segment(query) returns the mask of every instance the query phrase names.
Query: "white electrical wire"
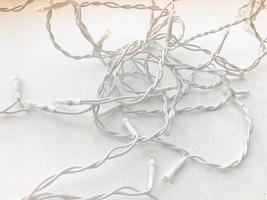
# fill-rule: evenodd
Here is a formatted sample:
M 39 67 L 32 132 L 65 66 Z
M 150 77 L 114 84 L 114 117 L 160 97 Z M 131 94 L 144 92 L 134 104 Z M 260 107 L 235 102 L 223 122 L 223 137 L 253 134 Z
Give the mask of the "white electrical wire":
M 4 7 L 0 7 L 0 12 L 19 12 L 21 11 L 29 5 L 33 3 L 35 0 L 27 0 L 23 3 L 10 8 Z
M 49 4 L 36 9 L 40 12 L 47 12 L 46 19 L 46 28 L 53 46 L 64 55 L 73 59 L 97 58 L 102 61 L 106 71 L 99 86 L 96 99 L 56 99 L 49 105 L 41 105 L 36 102 L 22 98 L 22 86 L 19 78 L 15 78 L 14 85 L 14 91 L 15 103 L 3 110 L 0 114 L 14 114 L 19 112 L 35 110 L 57 114 L 72 115 L 79 115 L 89 112 L 93 114 L 95 125 L 101 130 L 111 136 L 128 142 L 124 145 L 119 145 L 111 150 L 101 159 L 85 167 L 75 166 L 66 169 L 44 180 L 24 199 L 30 200 L 57 199 L 92 199 L 96 200 L 105 199 L 113 195 L 136 196 L 147 196 L 153 199 L 158 199 L 150 193 L 153 187 L 155 168 L 155 160 L 151 158 L 147 191 L 140 191 L 132 187 L 124 186 L 113 191 L 101 194 L 88 198 L 63 194 L 55 194 L 42 191 L 53 184 L 56 180 L 67 174 L 74 174 L 99 167 L 108 160 L 122 156 L 130 151 L 139 142 L 145 144 L 155 143 L 178 153 L 182 158 L 175 163 L 164 177 L 164 182 L 173 183 L 176 175 L 186 162 L 192 161 L 219 171 L 234 169 L 240 165 L 247 155 L 253 128 L 252 118 L 246 106 L 240 101 L 240 97 L 246 96 L 248 91 L 236 91 L 231 85 L 232 79 L 244 79 L 249 71 L 253 70 L 267 54 L 266 47 L 267 39 L 262 37 L 257 30 L 255 23 L 260 12 L 266 8 L 265 0 L 252 0 L 239 9 L 239 19 L 209 31 L 197 34 L 189 38 L 185 38 L 186 25 L 183 21 L 181 16 L 177 16 L 175 10 L 175 0 L 171 1 L 164 7 L 159 6 L 152 0 L 150 5 L 137 4 L 133 5 L 127 4 L 120 4 L 110 1 L 87 1 L 83 2 L 72 0 L 53 1 L 49 0 Z M 240 155 L 228 164 L 223 165 L 208 161 L 199 155 L 194 155 L 186 150 L 168 142 L 163 138 L 171 134 L 175 117 L 183 113 L 200 112 L 212 112 L 222 108 L 229 103 L 234 103 L 239 107 L 248 125 L 243 147 L 240 151 Z M 101 6 L 113 9 L 137 9 L 151 12 L 149 23 L 144 40 L 134 41 L 114 50 L 106 50 L 104 44 L 111 33 L 108 29 L 98 41 L 93 38 L 81 17 L 85 7 Z M 54 35 L 51 23 L 53 12 L 68 6 L 72 6 L 74 13 L 75 22 L 82 35 L 93 49 L 92 54 L 75 55 L 64 49 L 57 41 Z M 224 58 L 221 53 L 233 27 L 241 24 L 246 24 L 250 34 L 259 42 L 259 55 L 252 63 L 245 67 L 240 67 Z M 210 105 L 200 105 L 183 107 L 179 106 L 180 101 L 194 90 L 212 91 L 220 89 L 226 95 L 220 101 Z M 162 126 L 155 131 L 146 136 L 136 130 L 126 117 L 132 115 L 143 117 L 156 117 L 162 119 Z M 209 57 L 206 61 L 197 65 L 193 65 L 183 62 L 173 53 L 179 49 L 190 52 L 196 52 Z M 193 43 L 194 40 L 224 31 L 222 38 L 215 52 Z M 125 133 L 117 131 L 105 124 L 105 118 L 111 117 L 114 112 L 120 112 L 124 117 L 121 122 L 129 130 Z M 21 11 L 34 0 L 32 0 L 11 8 L 0 8 L 1 12 L 16 11 Z M 217 79 L 214 83 L 201 84 L 198 78 L 201 74 L 207 74 Z M 161 104 L 160 108 L 150 109 L 143 108 L 145 101 L 149 103 L 155 100 Z M 136 85 L 128 80 L 132 78 L 143 85 L 143 89 L 136 89 Z M 166 85 L 163 80 L 166 76 L 173 79 L 172 83 Z M 173 33 L 174 28 L 178 28 L 179 36 Z M 21 108 L 16 111 L 10 110 L 17 105 Z M 103 109 L 104 105 L 109 105 L 108 109 Z M 69 107 L 73 108 L 73 111 L 69 112 Z M 187 76 L 182 72 L 188 72 Z M 136 106 L 143 107 L 137 109 Z

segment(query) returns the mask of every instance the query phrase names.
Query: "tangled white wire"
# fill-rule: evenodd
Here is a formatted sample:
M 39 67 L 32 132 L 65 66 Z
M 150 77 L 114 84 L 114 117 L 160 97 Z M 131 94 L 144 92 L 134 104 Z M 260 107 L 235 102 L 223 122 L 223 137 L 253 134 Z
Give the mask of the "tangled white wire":
M 22 86 L 18 76 L 14 81 L 14 95 L 16 100 L 12 105 L 0 112 L 0 114 L 13 114 L 26 111 L 37 110 L 56 114 L 75 115 L 92 112 L 96 126 L 104 132 L 116 138 L 121 139 L 127 142 L 110 150 L 104 157 L 85 167 L 79 166 L 70 167 L 42 181 L 24 200 L 63 199 L 61 200 L 77 199 L 98 200 L 107 198 L 113 195 L 136 196 L 147 196 L 153 199 L 158 199 L 151 194 L 155 173 L 155 159 L 150 160 L 148 187 L 144 192 L 128 186 L 124 186 L 113 191 L 87 198 L 65 194 L 54 194 L 42 191 L 66 174 L 75 174 L 87 170 L 97 168 L 109 160 L 117 158 L 129 152 L 138 143 L 153 143 L 161 145 L 183 156 L 162 179 L 169 184 L 174 181 L 175 176 L 185 163 L 190 160 L 215 169 L 219 171 L 233 169 L 240 165 L 247 155 L 253 127 L 252 119 L 246 106 L 238 98 L 248 95 L 248 91 L 235 91 L 231 85 L 231 79 L 244 79 L 248 72 L 254 69 L 267 54 L 266 48 L 267 38 L 262 38 L 256 29 L 255 22 L 259 13 L 266 8 L 265 0 L 253 0 L 239 9 L 240 19 L 212 30 L 184 39 L 185 25 L 182 19 L 175 15 L 175 0 L 161 8 L 152 0 L 151 5 L 138 4 L 134 5 L 126 4 L 119 4 L 109 1 L 92 1 L 78 2 L 71 0 L 56 2 L 49 0 L 49 4 L 38 9 L 39 12 L 47 12 L 46 28 L 49 34 L 50 39 L 55 48 L 71 59 L 99 58 L 107 69 L 99 86 L 96 99 L 55 99 L 51 105 L 40 105 L 32 101 L 23 99 Z M 248 125 L 243 148 L 239 156 L 225 165 L 210 162 L 198 155 L 193 155 L 186 150 L 164 141 L 164 137 L 170 134 L 173 121 L 176 116 L 182 113 L 216 111 L 231 102 L 235 103 L 241 110 Z M 103 43 L 108 39 L 110 31 L 105 32 L 100 40 L 96 41 L 89 32 L 81 17 L 83 8 L 91 6 L 102 6 L 114 9 L 136 9 L 147 10 L 151 12 L 150 22 L 146 32 L 145 40 L 138 40 L 123 46 L 115 50 L 105 50 Z M 60 46 L 52 31 L 51 21 L 54 10 L 63 8 L 70 5 L 74 11 L 76 24 L 83 36 L 93 48 L 92 54 L 74 55 Z M 246 22 L 252 35 L 259 43 L 259 55 L 251 64 L 244 68 L 239 67 L 220 55 L 232 27 L 236 26 Z M 225 97 L 219 102 L 213 105 L 200 105 L 193 107 L 178 108 L 177 106 L 182 99 L 194 89 L 203 90 L 213 90 L 220 88 L 224 91 Z M 135 130 L 126 117 L 130 115 L 148 117 L 152 116 L 164 119 L 163 126 L 148 136 L 144 136 Z M 179 48 L 189 51 L 200 52 L 210 57 L 207 61 L 196 66 L 182 62 L 179 58 L 175 57 L 173 52 Z M 225 32 L 215 52 L 192 43 L 193 40 L 220 32 Z M 128 130 L 127 134 L 116 131 L 104 124 L 104 119 L 112 115 L 116 110 L 124 115 L 122 122 Z M 156 98 L 161 104 L 161 109 L 148 110 L 144 109 L 135 109 L 134 107 L 150 101 Z M 217 78 L 217 82 L 205 85 L 197 82 L 197 76 L 204 73 Z M 20 11 L 35 0 L 28 0 L 23 4 L 10 8 L 0 8 L 1 12 Z M 136 81 L 143 84 L 143 90 L 139 90 L 129 81 L 129 77 L 134 77 Z M 85 110 L 71 112 L 68 110 L 64 110 L 64 106 L 71 107 L 87 106 Z M 163 79 L 166 75 L 167 70 L 175 82 L 167 85 L 163 83 Z M 180 29 L 180 36 L 173 35 L 173 29 L 177 24 Z M 11 111 L 17 104 L 20 110 Z M 190 76 L 183 75 L 183 71 L 189 72 Z M 103 109 L 103 105 L 109 105 L 109 109 Z M 156 68 L 156 72 L 152 71 Z

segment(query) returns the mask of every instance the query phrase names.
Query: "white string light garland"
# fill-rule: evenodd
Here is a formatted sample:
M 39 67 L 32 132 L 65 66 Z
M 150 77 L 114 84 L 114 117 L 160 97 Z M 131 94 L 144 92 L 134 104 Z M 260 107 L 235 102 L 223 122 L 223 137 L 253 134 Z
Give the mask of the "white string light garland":
M 234 169 L 240 165 L 247 155 L 253 128 L 252 118 L 246 106 L 239 99 L 248 95 L 249 91 L 236 91 L 231 85 L 232 79 L 244 79 L 249 71 L 253 70 L 267 54 L 266 48 L 267 38 L 263 38 L 258 32 L 255 23 L 260 12 L 266 8 L 265 0 L 251 0 L 239 10 L 240 18 L 235 21 L 212 30 L 188 38 L 184 38 L 186 26 L 181 17 L 176 16 L 174 0 L 169 3 L 164 7 L 159 6 L 152 0 L 151 5 L 135 4 L 120 4 L 110 1 L 88 1 L 80 2 L 72 0 L 64 0 L 56 2 L 49 0 L 48 5 L 38 8 L 37 12 L 47 12 L 46 23 L 46 28 L 53 46 L 65 56 L 77 60 L 95 58 L 101 60 L 105 67 L 105 73 L 101 82 L 95 99 L 56 99 L 48 105 L 42 105 L 31 100 L 24 100 L 23 95 L 23 89 L 20 77 L 14 77 L 14 94 L 15 102 L 0 112 L 0 114 L 14 114 L 33 110 L 65 115 L 78 115 L 90 112 L 93 114 L 95 125 L 101 130 L 111 136 L 125 141 L 125 144 L 114 147 L 102 158 L 86 166 L 73 166 L 63 170 L 45 179 L 29 194 L 23 200 L 40 200 L 51 199 L 72 200 L 76 199 L 99 200 L 108 198 L 115 195 L 126 196 L 146 196 L 153 200 L 158 198 L 152 194 L 156 170 L 156 160 L 152 157 L 149 162 L 148 183 L 146 190 L 139 190 L 130 186 L 123 186 L 112 191 L 86 198 L 74 195 L 64 194 L 55 194 L 45 191 L 59 179 L 66 175 L 75 174 L 91 169 L 95 169 L 110 160 L 123 156 L 133 149 L 137 143 L 157 144 L 167 148 L 179 154 L 181 158 L 173 164 L 163 178 L 165 183 L 173 183 L 176 175 L 187 162 L 192 161 L 219 171 Z M 244 136 L 244 144 L 238 157 L 224 165 L 214 163 L 166 141 L 163 137 L 168 137 L 171 133 L 175 117 L 183 113 L 215 111 L 232 102 L 239 108 L 247 122 L 247 132 Z M 104 44 L 112 33 L 108 29 L 98 41 L 93 38 L 81 17 L 84 7 L 100 6 L 115 9 L 131 9 L 146 10 L 151 12 L 150 22 L 146 32 L 145 39 L 132 42 L 114 50 L 106 50 Z M 70 5 L 74 10 L 75 22 L 81 34 L 93 48 L 92 54 L 74 55 L 60 45 L 57 41 L 52 29 L 51 23 L 53 12 Z M 246 24 L 251 35 L 259 42 L 259 55 L 251 64 L 242 68 L 230 62 L 220 54 L 229 35 L 232 27 L 240 25 L 242 23 Z M 178 107 L 180 101 L 194 90 L 211 91 L 217 89 L 221 89 L 224 96 L 220 101 L 212 105 L 199 105 L 192 107 Z M 156 117 L 162 119 L 164 123 L 159 129 L 146 136 L 136 130 L 128 118 L 132 115 L 143 117 Z M 204 63 L 193 65 L 182 62 L 173 52 L 178 49 L 193 52 L 200 52 L 209 57 Z M 195 40 L 220 32 L 224 33 L 220 42 L 214 52 L 191 42 Z M 127 131 L 121 132 L 109 127 L 103 120 L 113 115 L 114 111 L 120 112 L 124 117 L 121 121 Z M 0 12 L 17 12 L 22 10 L 35 0 L 29 0 L 24 3 L 11 8 L 0 8 Z M 137 104 L 142 107 L 144 102 L 149 102 L 155 99 L 161 103 L 161 108 L 154 109 L 136 108 Z M 197 78 L 201 74 L 206 74 L 215 77 L 217 81 L 209 84 L 198 83 Z M 137 89 L 128 79 L 133 78 L 143 84 L 143 90 Z M 165 84 L 163 78 L 170 75 L 174 82 L 170 84 Z M 180 35 L 173 35 L 173 28 L 180 30 Z M 190 76 L 184 75 L 184 71 L 189 72 Z M 103 109 L 104 105 L 109 105 L 108 109 Z M 83 110 L 77 111 L 80 106 Z M 69 111 L 70 106 L 74 111 Z

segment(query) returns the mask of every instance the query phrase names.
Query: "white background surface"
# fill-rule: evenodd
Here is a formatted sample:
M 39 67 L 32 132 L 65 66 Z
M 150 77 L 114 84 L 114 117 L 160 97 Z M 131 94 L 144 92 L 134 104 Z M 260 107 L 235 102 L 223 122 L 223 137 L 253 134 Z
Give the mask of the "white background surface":
M 251 111 L 255 125 L 255 130 L 252 139 L 248 157 L 238 170 L 222 173 L 189 162 L 177 176 L 174 185 L 168 186 L 162 184 L 161 180 L 165 172 L 178 157 L 173 152 L 155 145 L 140 145 L 124 157 L 108 162 L 100 168 L 82 174 L 64 178 L 48 189 L 48 191 L 89 196 L 102 192 L 109 191 L 123 185 L 131 185 L 142 189 L 146 187 L 147 166 L 150 155 L 156 157 L 159 165 L 154 192 L 161 200 L 189 200 L 193 199 L 206 200 L 214 199 L 219 200 L 229 199 L 242 200 L 267 200 L 267 94 L 266 90 L 267 82 L 267 62 L 266 57 L 255 71 L 251 72 L 246 80 L 234 83 L 236 88 L 247 89 L 251 91 L 251 96 L 243 100 Z M 30 192 L 44 178 L 72 165 L 85 165 L 94 161 L 104 154 L 112 147 L 121 143 L 114 139 L 107 137 L 95 128 L 91 114 L 86 114 L 82 116 L 56 116 L 38 112 L 31 112 L 25 115 L 13 116 L 0 116 L 0 200 L 15 200 L 20 199 Z M 2 109 L 13 101 L 12 92 L 12 77 L 16 74 L 20 74 L 23 80 L 24 88 L 24 98 L 47 104 L 57 97 L 66 98 L 74 97 L 81 98 L 94 98 L 104 71 L 103 66 L 96 60 L 74 61 L 65 57 L 55 50 L 50 42 L 44 26 L 45 22 L 45 14 L 35 13 L 35 8 L 46 3 L 46 1 L 34 4 L 21 13 L 0 13 L 0 104 Z M 229 105 L 217 112 L 181 115 L 176 118 L 172 136 L 170 140 L 180 146 L 211 161 L 222 163 L 227 163 L 240 154 L 246 132 L 246 123 L 236 107 Z M 113 31 L 111 37 L 106 45 L 113 48 L 130 41 L 143 37 L 149 13 L 142 11 L 113 11 L 102 8 L 89 8 L 84 16 L 88 26 L 95 37 L 99 37 L 107 27 Z M 207 1 L 187 0 L 177 3 L 177 12 L 187 25 L 186 37 L 196 33 L 206 31 L 235 20 L 238 8 L 247 1 Z M 67 49 L 76 54 L 86 54 L 90 49 L 89 45 L 80 35 L 74 24 L 73 13 L 69 7 L 55 13 L 54 28 L 59 42 Z M 233 30 L 222 54 L 230 60 L 241 66 L 247 66 L 257 55 L 257 42 L 239 27 Z M 214 103 L 220 100 L 222 96 L 218 93 L 198 94 L 187 97 L 183 103 L 187 105 L 205 104 Z M 156 128 L 154 124 L 160 124 L 161 120 L 148 119 L 141 122 L 137 119 L 132 119 L 135 126 L 143 134 L 147 134 Z M 199 42 L 213 50 L 220 40 L 222 33 Z M 267 14 L 264 10 L 257 24 L 261 33 L 267 37 Z M 198 60 L 201 55 L 188 55 L 181 52 L 180 57 L 189 60 Z M 114 117 L 120 127 L 119 118 Z

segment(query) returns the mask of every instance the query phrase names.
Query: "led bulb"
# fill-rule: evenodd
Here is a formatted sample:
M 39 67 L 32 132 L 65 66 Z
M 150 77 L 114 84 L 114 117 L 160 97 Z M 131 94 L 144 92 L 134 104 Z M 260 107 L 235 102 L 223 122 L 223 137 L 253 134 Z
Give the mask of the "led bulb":
M 174 179 L 177 174 L 181 169 L 184 165 L 186 161 L 188 158 L 189 157 L 184 157 L 182 158 L 176 162 L 173 168 L 171 168 L 163 178 L 163 182 L 170 184 L 174 183 Z
M 53 104 L 66 105 L 70 106 L 75 105 L 82 105 L 81 101 L 83 100 L 79 99 L 54 99 L 53 102 Z
M 22 85 L 21 80 L 19 76 L 16 76 L 13 81 L 13 92 L 14 98 L 19 99 L 21 99 L 22 95 Z
M 176 111 L 172 109 L 171 109 L 168 115 L 169 122 L 168 125 L 167 129 L 165 133 L 165 136 L 169 136 L 172 128 L 173 121 L 175 117 Z
M 150 158 L 149 163 L 149 169 L 147 188 L 149 190 L 151 190 L 153 187 L 155 177 L 156 169 L 156 159 L 154 158 Z
M 100 40 L 99 40 L 97 44 L 101 46 L 101 44 L 102 46 L 104 42 L 110 37 L 111 31 L 112 30 L 107 29 L 102 36 Z
M 131 124 L 127 118 L 123 118 L 122 120 L 124 125 L 128 130 L 133 137 L 137 137 L 135 136 L 138 135 L 136 131 Z
M 47 6 L 43 6 L 38 8 L 37 10 L 36 8 L 36 12 L 43 12 L 48 11 L 54 9 L 59 9 L 64 7 L 68 5 L 70 3 L 68 2 L 58 2 L 51 4 Z

